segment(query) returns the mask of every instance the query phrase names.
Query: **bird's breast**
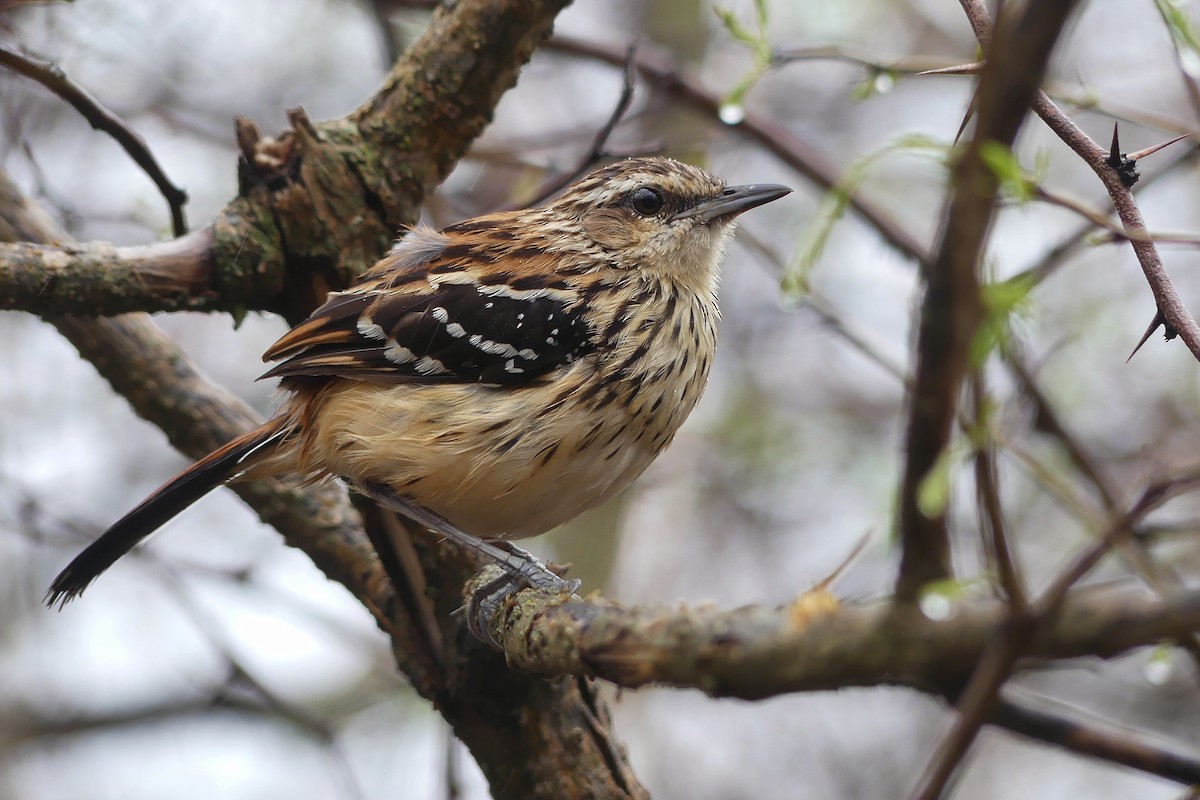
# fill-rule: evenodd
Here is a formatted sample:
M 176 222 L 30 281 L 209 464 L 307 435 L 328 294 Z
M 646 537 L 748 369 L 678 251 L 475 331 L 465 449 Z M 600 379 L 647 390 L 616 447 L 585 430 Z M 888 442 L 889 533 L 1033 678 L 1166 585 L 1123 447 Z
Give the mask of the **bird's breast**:
M 499 387 L 472 383 L 397 385 L 335 381 L 319 398 L 322 408 L 305 416 L 310 422 L 302 437 L 305 461 L 350 480 L 381 481 L 479 537 L 523 538 L 552 529 L 615 495 L 637 478 L 670 441 L 703 392 L 715 347 L 717 313 L 715 303 L 678 297 L 673 301 L 622 304 L 592 328 L 600 337 L 591 353 L 531 384 Z

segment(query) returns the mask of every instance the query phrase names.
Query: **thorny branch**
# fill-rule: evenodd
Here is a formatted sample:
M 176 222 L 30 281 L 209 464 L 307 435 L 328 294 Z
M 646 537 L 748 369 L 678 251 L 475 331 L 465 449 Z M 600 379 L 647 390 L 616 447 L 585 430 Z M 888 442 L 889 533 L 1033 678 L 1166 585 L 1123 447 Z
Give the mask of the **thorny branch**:
M 1058 578 L 1047 592 L 1030 606 L 1023 599 L 1010 596 L 1010 612 L 1003 626 L 997 628 L 958 704 L 959 716 L 914 795 L 919 800 L 935 800 L 942 795 L 985 721 L 997 706 L 1000 691 L 1035 635 L 1055 614 L 1065 600 L 1071 587 L 1099 561 L 1119 539 L 1128 536 L 1130 526 L 1153 506 L 1161 502 L 1166 491 L 1152 487 L 1129 512 L 1119 516 L 1105 533 Z M 963 0 L 963 6 L 988 59 L 976 100 L 979 112 L 979 128 L 984 129 L 987 119 L 987 75 L 994 70 L 1002 74 L 1016 65 L 1010 62 L 1001 67 L 999 62 L 1009 56 L 1011 45 L 1008 33 L 1021 27 L 1020 23 L 1008 26 L 1004 19 L 997 30 L 992 27 L 984 4 L 978 0 Z M 1038 13 L 1044 13 L 1043 25 L 1056 28 L 1049 38 L 1050 46 L 1073 7 L 1069 2 L 1052 9 L 1050 4 L 1033 4 L 1026 8 L 1025 19 L 1035 19 Z M 1144 231 L 1127 188 L 1120 198 L 1113 196 L 1125 225 Z M 1041 78 L 1029 87 L 1030 97 L 1044 120 L 1051 111 L 1058 113 L 1049 99 L 1038 87 Z M 1115 165 L 1092 160 L 1093 168 L 1112 167 L 1100 176 L 1110 188 L 1123 182 L 1116 174 Z M 1135 248 L 1141 247 L 1144 256 L 1155 253 L 1152 243 L 1134 242 Z M 1060 134 L 1075 126 L 1060 115 L 1057 123 Z M 1086 139 L 1080 132 L 1075 138 L 1082 146 Z
M 1182 339 L 1196 358 L 1200 360 L 1200 328 L 1180 298 L 1166 271 L 1153 241 L 1148 239 L 1145 225 L 1130 187 L 1125 184 L 1117 169 L 1109 163 L 1110 153 L 1089 137 L 1040 89 L 1032 102 L 1033 109 L 1049 128 L 1094 171 L 1107 190 L 1154 296 L 1158 312 L 1163 322 Z M 983 0 L 963 0 L 964 10 L 981 46 L 990 52 L 988 39 L 992 24 L 990 14 Z
M 996 202 L 997 180 L 980 155 L 984 145 L 1011 147 L 1044 73 L 1052 49 L 1074 2 L 1032 3 L 1023 15 L 996 32 L 1005 47 L 997 46 L 982 73 L 976 98 L 978 121 L 974 136 L 954 169 L 952 194 L 934 262 L 923 270 L 925 292 L 920 315 L 913 389 L 910 399 L 899 517 L 902 557 L 896 591 L 899 601 L 914 601 L 922 585 L 950 574 L 949 535 L 945 508 L 921 507 L 922 488 L 947 452 L 970 347 L 983 316 L 979 267 Z

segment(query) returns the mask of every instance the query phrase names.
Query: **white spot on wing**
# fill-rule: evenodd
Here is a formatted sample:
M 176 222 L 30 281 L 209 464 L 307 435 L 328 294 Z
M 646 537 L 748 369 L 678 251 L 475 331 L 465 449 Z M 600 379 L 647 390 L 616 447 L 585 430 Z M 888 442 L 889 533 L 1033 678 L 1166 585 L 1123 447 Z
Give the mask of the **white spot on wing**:
M 512 345 L 483 339 L 480 334 L 475 334 L 468 337 L 468 342 L 473 346 L 486 353 L 500 356 L 506 358 L 512 358 L 519 355 L 517 350 Z
M 428 356 L 424 356 L 414 365 L 414 369 L 423 375 L 440 374 L 447 372 L 447 370 L 441 362 Z
M 404 365 L 413 362 L 416 358 L 415 354 L 409 349 L 389 339 L 389 343 L 384 352 L 384 356 L 390 361 L 399 365 Z
M 381 326 L 373 322 L 371 317 L 364 314 L 356 321 L 356 329 L 359 334 L 364 337 L 370 339 L 382 340 L 387 338 Z

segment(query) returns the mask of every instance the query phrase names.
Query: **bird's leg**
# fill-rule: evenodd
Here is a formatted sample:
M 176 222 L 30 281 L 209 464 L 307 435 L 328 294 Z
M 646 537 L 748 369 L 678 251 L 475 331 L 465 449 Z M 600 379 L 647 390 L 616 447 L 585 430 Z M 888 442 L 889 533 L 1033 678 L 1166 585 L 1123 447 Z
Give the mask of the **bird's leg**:
M 483 554 L 503 569 L 506 574 L 488 583 L 474 593 L 468 605 L 469 628 L 476 637 L 493 646 L 499 646 L 486 630 L 486 619 L 493 615 L 508 597 L 527 586 L 546 592 L 573 594 L 581 584 L 580 579 L 566 580 L 549 569 L 544 563 L 522 548 L 503 540 L 487 541 L 468 533 L 440 515 L 395 492 L 391 487 L 378 482 L 360 481 L 353 484 L 359 491 L 384 506 L 462 546 Z

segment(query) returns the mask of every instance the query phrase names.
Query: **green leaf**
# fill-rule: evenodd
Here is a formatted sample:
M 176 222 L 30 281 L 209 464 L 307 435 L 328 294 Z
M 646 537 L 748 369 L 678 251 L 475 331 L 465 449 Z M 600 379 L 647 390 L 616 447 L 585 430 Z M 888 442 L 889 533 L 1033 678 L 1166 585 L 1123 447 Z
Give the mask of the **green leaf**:
M 985 284 L 980 288 L 985 315 L 971 343 L 969 358 L 972 367 L 978 369 L 993 351 L 1005 345 L 1011 336 L 1011 317 L 1028 309 L 1028 298 L 1037 284 L 1032 275 L 1022 274 L 1008 280 Z
M 851 94 L 852 99 L 858 101 L 865 101 L 875 96 L 890 92 L 894 87 L 897 81 L 897 74 L 894 70 L 884 69 L 871 69 L 866 77 L 856 85 Z
M 978 577 L 963 577 L 961 578 L 947 578 L 926 583 L 921 587 L 920 596 L 938 595 L 953 600 L 961 600 L 969 596 L 977 587 Z
M 999 182 L 1001 191 L 1021 203 L 1029 202 L 1035 195 L 1035 184 L 1025 173 L 1016 157 L 1008 147 L 993 141 L 987 141 L 980 144 L 980 157 Z
M 952 444 L 944 449 L 927 474 L 922 478 L 917 491 L 917 506 L 921 513 L 929 519 L 942 515 L 948 507 L 951 492 L 953 468 L 963 455 L 963 446 L 956 444 Z
M 753 33 L 741 24 L 737 16 L 732 10 L 718 7 L 714 9 L 718 18 L 733 39 L 750 47 L 754 56 L 755 66 L 724 99 L 722 103 L 722 107 L 738 107 L 743 105 L 746 94 L 770 69 L 774 61 L 774 56 L 768 36 L 768 26 L 769 14 L 765 0 L 756 0 L 756 17 L 758 32 Z

